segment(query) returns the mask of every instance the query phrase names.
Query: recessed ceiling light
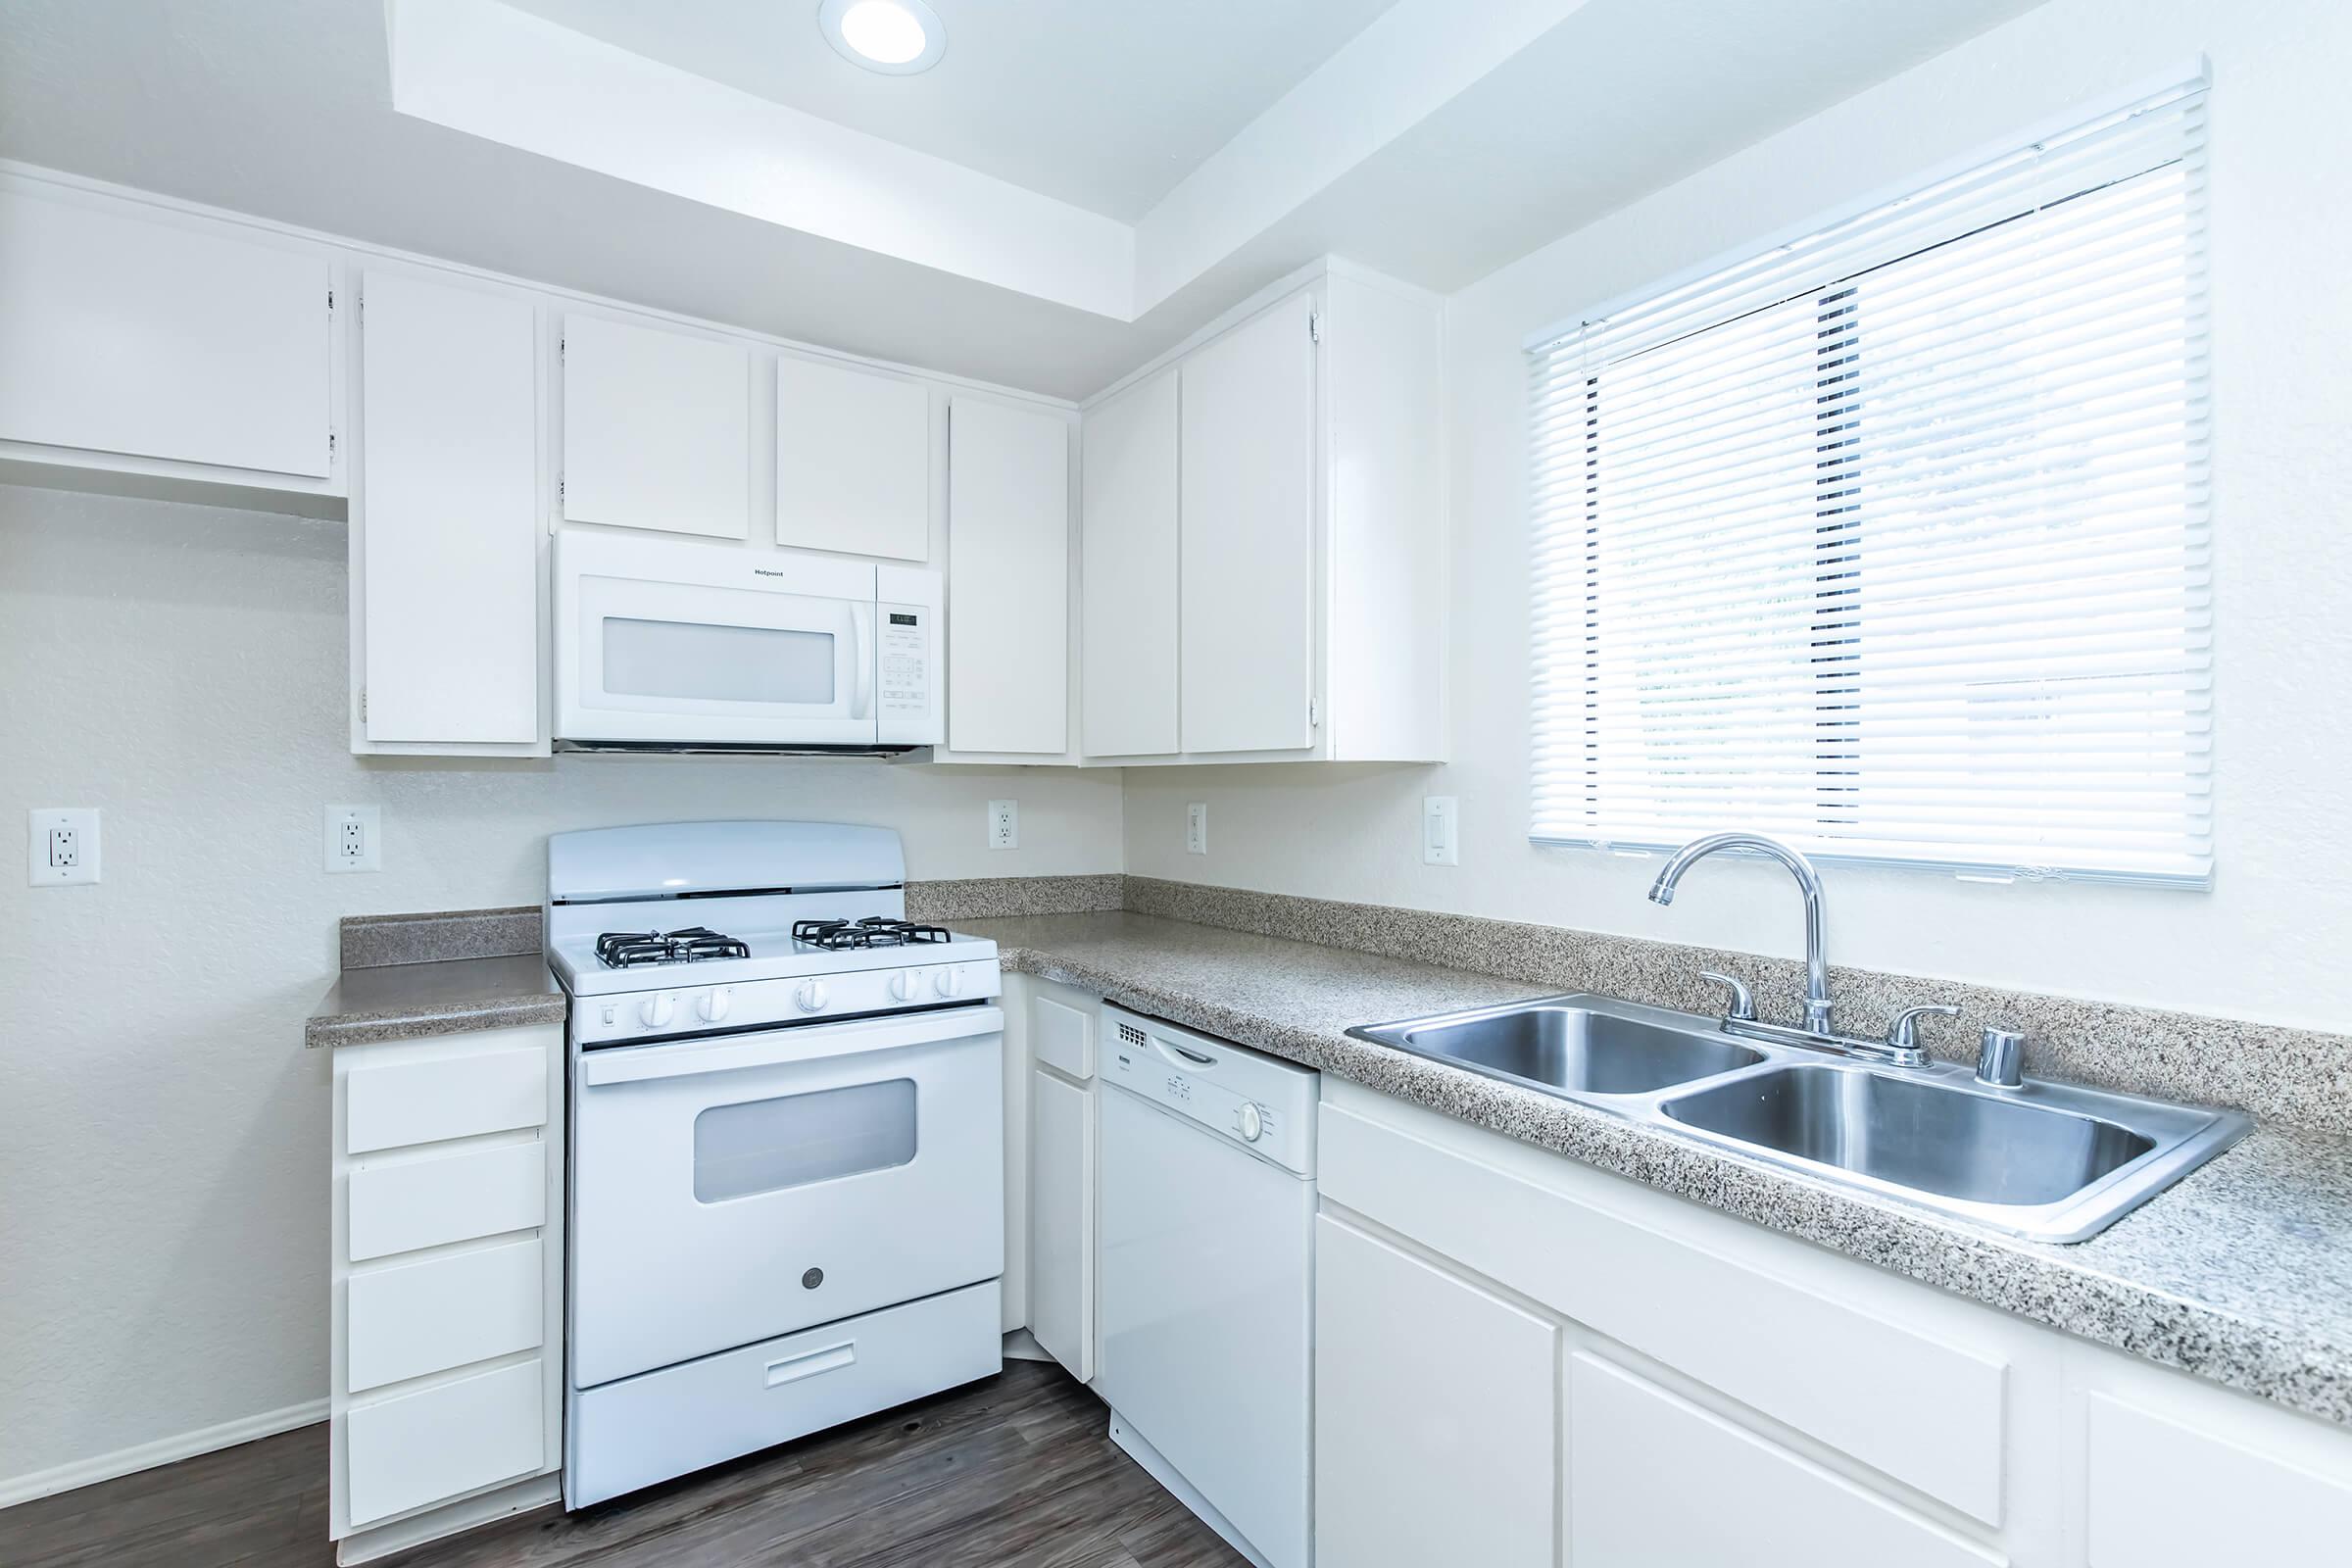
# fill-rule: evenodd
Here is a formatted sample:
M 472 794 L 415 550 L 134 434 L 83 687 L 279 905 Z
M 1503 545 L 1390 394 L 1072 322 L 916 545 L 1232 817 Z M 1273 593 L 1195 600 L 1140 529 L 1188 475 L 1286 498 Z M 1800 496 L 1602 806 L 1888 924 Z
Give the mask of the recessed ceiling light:
M 821 0 L 818 23 L 829 44 L 847 59 L 866 70 L 888 74 L 912 74 L 928 69 L 944 54 L 946 39 L 944 24 L 924 0 Z

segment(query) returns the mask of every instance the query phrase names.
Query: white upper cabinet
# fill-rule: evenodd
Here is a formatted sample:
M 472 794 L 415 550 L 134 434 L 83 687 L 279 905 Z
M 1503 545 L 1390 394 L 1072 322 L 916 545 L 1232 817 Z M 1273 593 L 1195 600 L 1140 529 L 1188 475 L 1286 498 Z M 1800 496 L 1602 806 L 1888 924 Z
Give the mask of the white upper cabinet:
M 956 752 L 1063 756 L 1068 752 L 1068 419 L 1057 414 L 959 396 L 951 407 L 948 602 L 949 746 Z
M 748 537 L 751 509 L 752 357 L 748 345 L 572 314 L 564 320 L 564 450 L 562 515 L 566 520 L 739 539 Z
M 1446 754 L 1446 549 L 1442 423 L 1442 309 L 1429 295 L 1331 265 L 1307 281 L 1206 335 L 1200 345 L 1086 410 L 1083 421 L 1080 714 L 1083 755 L 1102 761 L 1443 760 Z
M 333 261 L 320 251 L 253 241 L 217 228 L 13 189 L 0 192 L 0 440 L 242 471 L 244 483 L 268 487 L 273 476 L 292 476 L 318 492 L 333 473 Z
M 928 558 L 931 498 L 931 390 L 922 382 L 785 355 L 776 366 L 776 538 L 778 544 L 914 561 Z
M 1094 757 L 1150 756 L 1178 752 L 1178 513 L 1179 371 L 1170 367 L 1087 415 L 1082 445 L 1081 544 L 1082 750 Z
M 1181 371 L 1180 570 L 1181 747 L 1187 754 L 1305 750 L 1313 741 L 1310 711 L 1314 684 L 1317 359 L 1311 296 L 1298 295 L 1265 312 L 1185 361 Z
M 361 390 L 362 451 L 352 533 L 356 679 L 363 694 L 354 741 L 417 750 L 457 745 L 544 747 L 541 700 L 538 336 L 536 308 L 527 297 L 433 282 L 399 272 L 369 271 L 363 280 Z

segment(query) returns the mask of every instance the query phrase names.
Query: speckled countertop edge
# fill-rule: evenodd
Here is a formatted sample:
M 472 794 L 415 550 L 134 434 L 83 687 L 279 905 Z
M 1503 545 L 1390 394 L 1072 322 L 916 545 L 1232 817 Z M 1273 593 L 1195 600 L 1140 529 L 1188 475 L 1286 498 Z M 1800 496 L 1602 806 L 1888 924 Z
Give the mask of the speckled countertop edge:
M 997 940 L 1006 967 L 1055 980 L 1298 1062 L 2079 1337 L 2209 1379 L 2330 1422 L 2352 1426 L 2352 1298 L 2337 1288 L 2352 1275 L 2352 1147 L 2291 1129 L 2264 1129 L 2097 1238 L 2068 1248 L 2019 1241 L 1835 1187 L 1573 1103 L 1348 1037 L 1344 1027 L 1537 994 L 1527 983 L 1149 916 L 1112 914 L 981 921 L 966 928 Z M 1362 984 L 1366 1015 L 1307 1021 L 1254 1000 L 1259 987 L 1240 984 L 1254 956 L 1272 987 Z M 2282 1214 L 2317 1231 L 2267 1278 L 2261 1232 Z M 2342 1278 L 2308 1279 L 2314 1260 L 2342 1252 Z
M 564 1020 L 569 1004 L 539 954 L 458 958 L 349 969 L 330 987 L 305 1025 L 305 1048 L 336 1047 L 426 1038 Z

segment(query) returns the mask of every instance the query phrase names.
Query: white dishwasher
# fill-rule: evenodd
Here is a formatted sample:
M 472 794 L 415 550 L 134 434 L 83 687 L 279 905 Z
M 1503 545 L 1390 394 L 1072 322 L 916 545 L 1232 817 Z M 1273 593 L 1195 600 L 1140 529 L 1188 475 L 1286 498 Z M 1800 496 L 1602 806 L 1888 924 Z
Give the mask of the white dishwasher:
M 1312 1298 L 1316 1072 L 1106 1004 L 1103 1009 L 1104 1067 L 1100 1131 L 1099 1392 L 1111 1407 L 1110 1434 L 1120 1446 L 1259 1568 L 1307 1568 L 1310 1556 Z

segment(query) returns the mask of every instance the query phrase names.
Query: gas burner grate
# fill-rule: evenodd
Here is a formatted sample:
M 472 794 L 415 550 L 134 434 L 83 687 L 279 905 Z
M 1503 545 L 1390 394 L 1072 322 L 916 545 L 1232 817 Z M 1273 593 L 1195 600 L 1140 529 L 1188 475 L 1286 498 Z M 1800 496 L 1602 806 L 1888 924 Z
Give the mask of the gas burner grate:
M 950 942 L 951 934 L 942 927 L 871 915 L 854 922 L 844 919 L 808 919 L 795 922 L 792 933 L 795 942 L 825 950 L 854 950 Z
M 606 933 L 599 936 L 594 947 L 598 957 L 609 967 L 615 968 L 751 956 L 748 944 L 699 925 L 670 932 Z

